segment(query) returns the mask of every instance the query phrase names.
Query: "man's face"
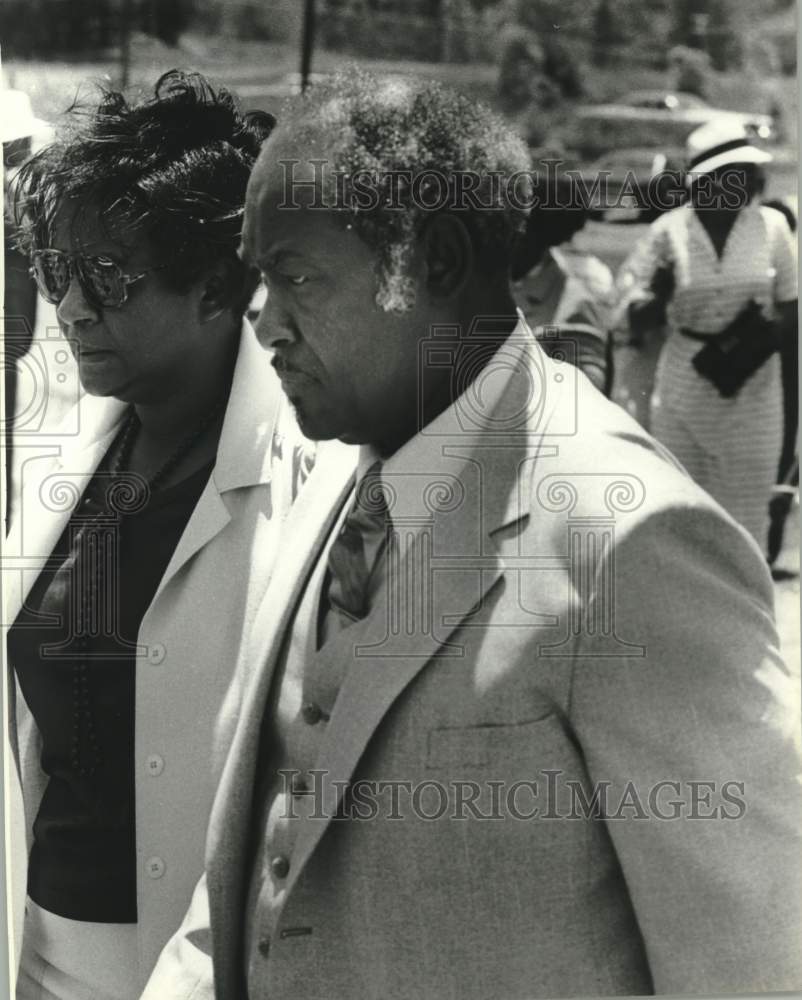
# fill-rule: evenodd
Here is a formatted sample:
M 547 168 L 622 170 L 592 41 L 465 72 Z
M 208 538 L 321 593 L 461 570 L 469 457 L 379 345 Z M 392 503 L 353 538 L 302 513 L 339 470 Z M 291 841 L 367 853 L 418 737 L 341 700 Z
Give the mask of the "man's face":
M 378 256 L 341 217 L 328 210 L 308 208 L 309 190 L 298 190 L 294 198 L 301 208 L 279 207 L 291 200 L 280 160 L 300 160 L 293 171 L 296 180 L 312 180 L 314 172 L 289 139 L 275 132 L 264 148 L 248 188 L 242 254 L 260 269 L 268 289 L 268 299 L 256 325 L 260 342 L 275 352 L 273 363 L 296 413 L 303 433 L 316 440 L 338 438 L 348 443 L 398 442 L 415 433 L 417 408 L 417 355 L 419 339 L 427 334 L 429 326 L 424 308 L 419 304 L 402 315 L 382 311 L 375 302 L 379 283 Z

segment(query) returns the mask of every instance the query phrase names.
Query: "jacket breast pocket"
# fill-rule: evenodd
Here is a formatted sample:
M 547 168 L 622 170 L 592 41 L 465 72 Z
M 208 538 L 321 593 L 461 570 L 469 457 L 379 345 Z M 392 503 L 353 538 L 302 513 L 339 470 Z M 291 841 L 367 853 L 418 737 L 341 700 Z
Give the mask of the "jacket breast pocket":
M 427 739 L 426 768 L 451 768 L 461 766 L 486 766 L 517 761 L 522 762 L 542 760 L 544 753 L 549 750 L 554 750 L 567 739 L 560 717 L 554 711 L 539 718 L 511 724 L 483 724 L 471 726 L 445 727 L 428 730 Z

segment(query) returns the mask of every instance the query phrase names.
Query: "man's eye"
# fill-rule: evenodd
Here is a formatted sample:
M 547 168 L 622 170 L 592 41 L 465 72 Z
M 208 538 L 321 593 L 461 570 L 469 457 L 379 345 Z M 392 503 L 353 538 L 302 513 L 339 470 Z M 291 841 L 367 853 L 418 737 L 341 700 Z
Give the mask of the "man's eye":
M 294 285 L 301 285 L 305 284 L 308 280 L 308 276 L 304 275 L 298 275 L 296 276 L 288 276 L 288 280 Z

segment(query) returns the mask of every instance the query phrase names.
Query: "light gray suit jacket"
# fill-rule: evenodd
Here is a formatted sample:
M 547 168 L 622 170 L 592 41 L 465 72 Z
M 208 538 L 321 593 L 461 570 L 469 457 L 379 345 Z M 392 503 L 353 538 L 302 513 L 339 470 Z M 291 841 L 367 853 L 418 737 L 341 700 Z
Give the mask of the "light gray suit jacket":
M 344 662 L 344 680 L 318 754 L 320 818 L 300 819 L 281 909 L 257 998 L 371 998 L 476 1000 L 609 994 L 702 993 L 798 989 L 802 984 L 800 899 L 799 685 L 778 656 L 769 574 L 753 541 L 633 421 L 566 366 L 547 359 L 526 333 L 505 392 L 487 413 L 452 410 L 435 423 L 437 461 L 398 478 L 391 514 L 403 551 L 389 555 L 387 581 L 368 618 L 339 634 L 316 655 Z M 258 757 L 260 729 L 282 635 L 352 477 L 353 456 L 339 445 L 327 446 L 285 526 L 286 543 L 217 726 L 223 762 L 207 846 L 207 879 L 144 996 L 149 1000 L 212 995 L 208 956 L 213 956 L 217 1000 L 244 999 L 243 921 L 254 820 L 252 798 L 256 776 L 271 763 Z M 394 811 L 387 787 L 369 783 L 400 782 Z M 594 815 L 593 796 L 607 798 Z

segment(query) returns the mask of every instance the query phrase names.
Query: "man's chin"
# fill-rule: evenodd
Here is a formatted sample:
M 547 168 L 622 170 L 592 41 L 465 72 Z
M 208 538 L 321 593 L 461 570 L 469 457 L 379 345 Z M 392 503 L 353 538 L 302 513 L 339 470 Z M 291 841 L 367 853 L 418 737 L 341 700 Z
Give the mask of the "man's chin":
M 116 379 L 82 378 L 79 370 L 79 380 L 84 391 L 89 395 L 97 397 L 114 398 L 124 403 L 133 404 L 148 401 L 141 391 L 141 387 L 133 383 Z
M 89 378 L 85 379 L 79 377 L 82 388 L 86 394 L 98 397 L 112 397 L 128 403 L 130 400 L 125 399 L 125 392 L 124 388 L 94 380 Z
M 302 406 L 291 400 L 298 426 L 304 436 L 313 441 L 321 441 L 338 440 L 345 444 L 354 445 L 359 445 L 367 443 L 367 436 L 352 430 L 344 429 L 340 426 L 329 416 L 312 414 L 305 410 Z
M 312 413 L 298 400 L 291 397 L 289 399 L 294 411 L 297 423 L 303 435 L 310 440 L 319 441 L 332 440 L 338 436 L 332 421 L 321 415 Z

